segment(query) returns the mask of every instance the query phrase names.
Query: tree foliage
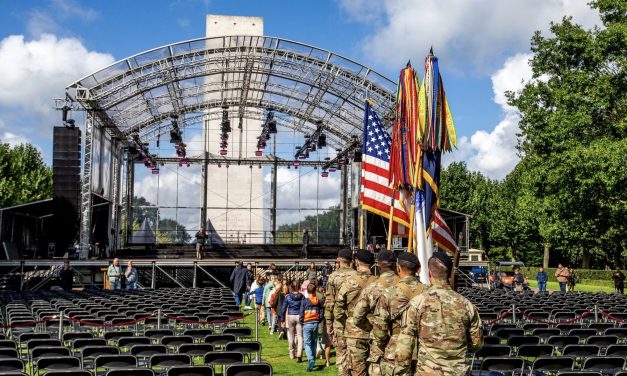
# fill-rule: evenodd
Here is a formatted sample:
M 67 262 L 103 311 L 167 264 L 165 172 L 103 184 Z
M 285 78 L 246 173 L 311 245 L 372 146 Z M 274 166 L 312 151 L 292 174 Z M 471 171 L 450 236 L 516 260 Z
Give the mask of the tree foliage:
M 0 143 L 0 207 L 6 207 L 28 203 L 52 197 L 52 169 L 44 164 L 43 160 L 39 151 L 32 144 L 23 144 L 12 147 L 4 143 Z
M 518 93 L 508 93 L 509 104 L 520 111 L 519 149 L 522 159 L 513 171 L 502 182 L 491 182 L 479 174 L 468 172 L 464 163 L 454 163 L 442 172 L 442 206 L 472 214 L 471 245 L 482 247 L 492 256 L 517 258 L 531 264 L 538 264 L 542 260 L 544 245 L 550 246 L 555 261 L 587 268 L 609 266 L 621 261 L 621 255 L 627 247 L 627 168 L 627 79 L 625 69 L 627 58 L 627 4 L 618 0 L 595 0 L 590 5 L 599 11 L 604 27 L 586 30 L 565 16 L 561 22 L 551 24 L 549 36 L 536 32 L 531 41 L 533 79 Z
M 339 244 L 340 213 L 339 206 L 335 206 L 330 208 L 326 211 L 320 214 L 307 216 L 301 221 L 296 223 L 282 225 L 277 228 L 277 243 L 282 244 L 302 244 L 302 230 L 307 228 L 310 235 L 310 243 L 315 244 Z
M 159 243 L 164 244 L 186 244 L 191 242 L 192 236 L 187 230 L 185 226 L 174 219 L 168 218 L 159 218 L 159 213 L 158 208 L 149 202 L 143 197 L 133 196 L 133 232 L 137 231 L 143 222 L 147 221 L 151 229 L 157 229 L 156 234 Z

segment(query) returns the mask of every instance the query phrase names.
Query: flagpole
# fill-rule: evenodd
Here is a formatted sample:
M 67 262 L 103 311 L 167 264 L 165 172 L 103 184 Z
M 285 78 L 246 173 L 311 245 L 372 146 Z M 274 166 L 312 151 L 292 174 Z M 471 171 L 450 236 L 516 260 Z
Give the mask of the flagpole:
M 388 227 L 387 250 L 391 250 L 392 248 L 392 236 L 393 230 L 392 232 L 393 224 L 393 215 L 395 200 L 396 189 L 392 189 L 390 208 Z
M 415 188 L 412 192 L 412 202 L 410 208 L 409 235 L 407 248 L 407 252 L 411 253 L 415 253 L 413 252 L 414 246 L 413 248 L 414 234 L 414 228 L 415 206 Z
M 363 209 L 360 208 L 359 219 L 359 249 L 364 249 L 364 216 Z

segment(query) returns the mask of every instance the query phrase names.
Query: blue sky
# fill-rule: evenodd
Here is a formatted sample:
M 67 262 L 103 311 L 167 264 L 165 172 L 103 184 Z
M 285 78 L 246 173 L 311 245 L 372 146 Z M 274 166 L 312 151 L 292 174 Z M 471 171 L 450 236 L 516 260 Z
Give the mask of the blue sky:
M 110 62 L 159 46 L 204 35 L 205 14 L 264 16 L 265 34 L 310 44 L 342 54 L 374 69 L 394 80 L 407 60 L 411 59 L 419 73 L 425 55 L 432 44 L 440 60 L 440 65 L 460 140 L 459 150 L 450 155 L 448 160 L 466 160 L 471 169 L 480 171 L 493 178 L 502 179 L 517 162 L 515 147 L 518 117 L 514 109 L 508 107 L 503 98 L 503 90 L 517 90 L 530 75 L 528 64 L 529 40 L 534 30 L 547 30 L 549 22 L 570 14 L 578 22 L 588 27 L 598 23 L 598 16 L 586 6 L 585 1 L 565 0 L 319 0 L 315 1 L 169 0 L 134 1 L 116 0 L 103 1 L 45 0 L 41 1 L 1 1 L 0 6 L 0 76 L 5 77 L 0 84 L 0 139 L 10 142 L 31 141 L 39 147 L 49 162 L 51 153 L 51 127 L 61 117 L 52 110 L 52 96 L 61 96 L 66 85 Z

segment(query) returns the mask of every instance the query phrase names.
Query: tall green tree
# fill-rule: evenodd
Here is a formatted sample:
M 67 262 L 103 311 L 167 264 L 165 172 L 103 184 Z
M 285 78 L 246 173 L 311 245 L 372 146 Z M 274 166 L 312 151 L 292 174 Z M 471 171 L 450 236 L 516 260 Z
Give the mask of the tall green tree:
M 44 164 L 43 160 L 39 151 L 32 144 L 23 144 L 12 147 L 5 143 L 0 143 L 0 207 L 7 207 L 36 201 L 52 197 L 52 169 Z
M 528 185 L 528 193 L 537 200 L 536 210 L 539 232 L 543 243 L 548 244 L 559 253 L 559 260 L 580 264 L 585 268 L 618 262 L 627 238 L 627 184 L 627 173 L 624 162 L 627 151 L 627 80 L 625 68 L 627 61 L 627 4 L 621 0 L 595 0 L 590 5 L 599 11 L 604 27 L 586 30 L 567 17 L 560 22 L 551 24 L 549 37 L 536 32 L 531 41 L 533 80 L 519 93 L 509 93 L 509 104 L 518 108 L 521 114 L 519 147 L 524 156 Z

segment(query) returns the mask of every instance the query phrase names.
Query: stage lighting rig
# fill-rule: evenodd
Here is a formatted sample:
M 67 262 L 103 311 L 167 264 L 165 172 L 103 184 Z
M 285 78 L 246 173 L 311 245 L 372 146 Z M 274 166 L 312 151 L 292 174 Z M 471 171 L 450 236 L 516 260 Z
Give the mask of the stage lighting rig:
M 317 127 L 313 134 L 309 135 L 307 134 L 304 136 L 305 140 L 304 144 L 302 146 L 298 147 L 294 157 L 296 159 L 305 159 L 309 157 L 309 153 L 313 152 L 322 147 L 326 146 L 326 137 L 323 132 L 323 125 L 321 120 L 316 121 Z
M 352 136 L 352 140 L 350 144 L 343 150 L 337 148 L 337 156 L 333 159 L 326 158 L 327 162 L 322 166 L 323 173 L 328 170 L 330 172 L 334 172 L 338 169 L 340 169 L 349 163 L 351 154 L 354 161 L 358 155 L 361 160 L 361 142 L 358 136 Z
M 221 129 L 220 155 L 227 155 L 228 141 L 229 136 L 228 133 L 231 132 L 230 120 L 229 119 L 228 106 L 223 106 L 222 109 L 223 109 L 222 116 Z
M 257 146 L 257 150 L 254 155 L 259 157 L 263 155 L 263 151 L 267 145 L 267 141 L 271 139 L 271 134 L 277 134 L 277 124 L 274 118 L 274 114 L 272 110 L 268 108 L 268 113 L 265 121 L 262 127 L 261 135 L 257 137 L 258 141 Z

